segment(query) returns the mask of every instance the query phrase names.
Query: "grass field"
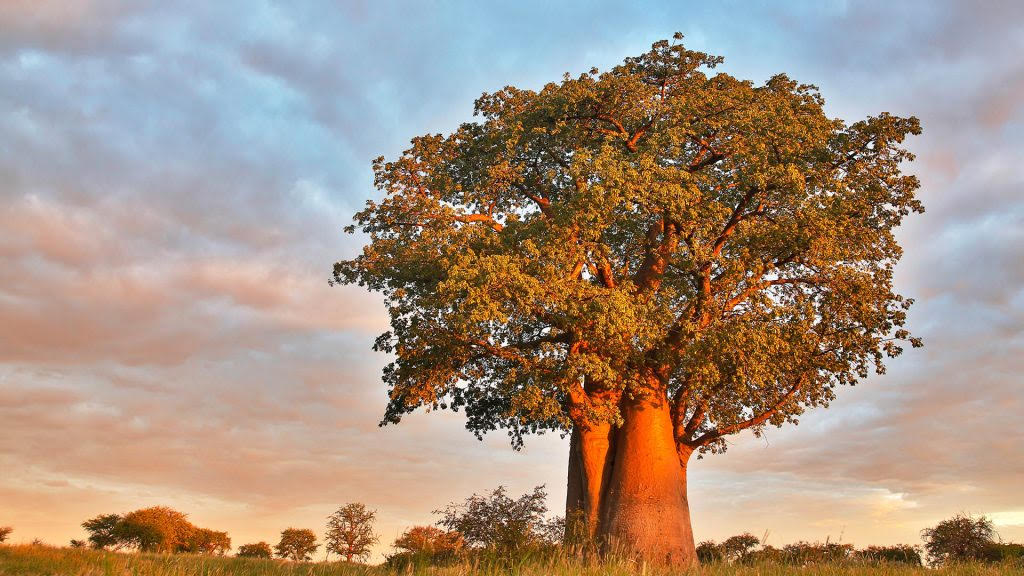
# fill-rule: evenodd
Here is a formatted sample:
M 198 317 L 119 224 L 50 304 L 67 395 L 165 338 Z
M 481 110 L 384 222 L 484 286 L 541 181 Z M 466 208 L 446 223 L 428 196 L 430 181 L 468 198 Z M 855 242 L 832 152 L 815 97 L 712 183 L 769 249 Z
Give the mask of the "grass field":
M 80 549 L 56 548 L 41 546 L 0 546 L 0 576 L 216 576 L 225 575 L 258 576 L 390 576 L 396 573 L 384 567 L 364 566 L 341 563 L 294 563 L 285 561 L 185 555 L 127 554 Z M 913 575 L 958 576 L 1019 576 L 1024 573 L 1020 567 L 994 565 L 968 564 L 933 570 L 893 565 L 872 566 L 858 565 L 820 565 L 801 567 L 772 565 L 752 566 L 713 565 L 692 570 L 686 574 L 714 576 L 782 576 L 794 575 L 853 576 L 909 576 Z M 621 576 L 634 575 L 665 576 L 681 573 L 647 568 L 626 563 L 591 564 L 565 558 L 549 559 L 527 559 L 512 563 L 475 565 L 469 563 L 441 568 L 411 569 L 396 574 L 431 574 L 438 576 Z

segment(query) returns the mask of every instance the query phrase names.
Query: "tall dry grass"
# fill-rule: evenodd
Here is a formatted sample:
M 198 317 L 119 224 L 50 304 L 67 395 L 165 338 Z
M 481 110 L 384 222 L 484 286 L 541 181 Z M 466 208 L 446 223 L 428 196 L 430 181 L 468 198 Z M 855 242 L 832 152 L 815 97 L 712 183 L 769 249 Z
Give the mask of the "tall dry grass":
M 873 565 L 834 564 L 800 567 L 777 565 L 734 566 L 728 565 L 709 565 L 684 572 L 650 568 L 627 561 L 597 562 L 562 556 L 531 556 L 509 559 L 478 559 L 445 567 L 411 566 L 396 572 L 384 566 L 363 566 L 341 562 L 323 563 L 293 563 L 288 561 L 206 556 L 119 553 L 91 550 L 19 545 L 0 547 L 0 575 L 9 576 L 398 576 L 404 574 L 422 574 L 438 576 L 665 576 L 685 574 L 695 576 L 1009 576 L 1021 576 L 1024 572 L 1021 568 L 1008 565 L 965 564 L 935 570 L 896 565 Z

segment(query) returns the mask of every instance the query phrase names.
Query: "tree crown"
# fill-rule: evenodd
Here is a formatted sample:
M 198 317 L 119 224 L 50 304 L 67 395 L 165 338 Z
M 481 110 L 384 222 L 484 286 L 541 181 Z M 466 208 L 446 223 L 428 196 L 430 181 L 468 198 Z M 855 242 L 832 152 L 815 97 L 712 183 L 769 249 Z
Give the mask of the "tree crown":
M 375 518 L 375 511 L 367 509 L 363 503 L 350 503 L 340 508 L 328 517 L 327 532 L 325 536 L 326 548 L 328 552 L 334 552 L 350 561 L 354 558 L 359 559 L 365 559 L 370 555 L 372 546 L 379 541 L 378 535 L 374 532 L 373 525 Z
M 396 355 L 383 373 L 391 394 L 383 423 L 397 422 L 415 408 L 466 410 L 468 428 L 478 434 L 505 427 L 517 447 L 525 434 L 619 419 L 622 398 L 648 397 L 671 402 L 678 441 L 690 450 L 721 450 L 724 435 L 795 421 L 805 408 L 829 404 L 835 388 L 884 370 L 884 358 L 901 353 L 900 342 L 920 343 L 903 328 L 910 301 L 892 291 L 893 267 L 902 252 L 892 232 L 909 213 L 924 210 L 915 196 L 918 179 L 901 173 L 901 164 L 914 158 L 901 145 L 907 135 L 920 133 L 918 119 L 883 114 L 850 124 L 826 116 L 818 89 L 778 74 L 761 85 L 713 71 L 723 59 L 660 40 L 649 51 L 602 73 L 596 70 L 533 90 L 508 87 L 476 100 L 477 121 L 463 124 L 452 134 L 418 136 L 398 159 L 374 161 L 375 184 L 384 194 L 355 216 L 356 228 L 370 237 L 360 256 L 335 264 L 333 282 L 356 283 L 385 294 L 392 328 L 377 339 L 375 349 Z

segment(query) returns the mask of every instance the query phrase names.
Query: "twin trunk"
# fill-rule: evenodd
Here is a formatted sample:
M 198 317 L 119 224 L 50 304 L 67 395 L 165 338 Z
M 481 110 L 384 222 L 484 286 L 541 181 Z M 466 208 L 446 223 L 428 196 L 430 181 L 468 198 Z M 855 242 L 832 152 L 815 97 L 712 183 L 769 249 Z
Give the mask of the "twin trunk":
M 596 540 L 607 551 L 636 555 L 652 564 L 689 565 L 697 562 L 686 494 L 686 468 L 677 451 L 669 409 L 665 401 L 635 400 L 622 403 L 621 412 L 623 423 L 618 429 L 606 423 L 574 428 L 571 438 L 568 472 L 566 519 L 568 526 L 581 521 L 585 535 Z

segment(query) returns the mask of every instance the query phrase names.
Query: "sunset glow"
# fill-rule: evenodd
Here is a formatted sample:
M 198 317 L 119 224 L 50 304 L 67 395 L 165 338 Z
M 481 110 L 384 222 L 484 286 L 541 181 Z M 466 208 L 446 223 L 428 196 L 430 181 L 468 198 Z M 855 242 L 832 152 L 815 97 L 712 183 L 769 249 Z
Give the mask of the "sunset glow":
M 11 541 L 62 544 L 85 535 L 80 523 L 90 517 L 162 504 L 186 512 L 195 524 L 228 531 L 234 544 L 274 540 L 288 526 L 322 533 L 328 515 L 350 501 L 377 511 L 376 563 L 406 527 L 435 523 L 434 509 L 503 484 L 516 495 L 546 484 L 553 513 L 565 508 L 568 439 L 552 434 L 527 438 L 523 451 L 514 451 L 501 430 L 479 441 L 466 431 L 464 413 L 413 413 L 396 426 L 378 427 L 389 398 L 380 374 L 389 357 L 370 348 L 389 323 L 382 297 L 355 285 L 328 286 L 334 261 L 355 257 L 368 238 L 341 232 L 367 199 L 380 199 L 369 162 L 377 156 L 398 157 L 414 135 L 451 132 L 471 118 L 474 98 L 509 85 L 531 88 L 597 67 L 604 70 L 681 30 L 688 48 L 725 56 L 724 71 L 762 83 L 778 71 L 822 89 L 828 115 L 854 121 L 883 111 L 920 118 L 924 134 L 907 141 L 926 213 L 909 218 L 896 234 L 906 253 L 896 269 L 895 288 L 916 301 L 907 324 L 926 344 L 889 362 L 888 373 L 839 390 L 829 409 L 808 411 L 797 425 L 729 438 L 729 451 L 689 463 L 689 502 L 697 541 L 751 532 L 778 546 L 795 540 L 920 544 L 920 530 L 956 513 L 988 514 L 1003 539 L 1024 542 L 1024 399 L 1024 135 L 1024 3 L 829 2 L 792 6 L 721 3 L 666 4 L 516 3 L 483 12 L 473 3 L 308 2 L 295 9 L 291 3 L 128 3 L 19 1 L 0 5 L 0 481 L 0 526 L 14 526 Z

